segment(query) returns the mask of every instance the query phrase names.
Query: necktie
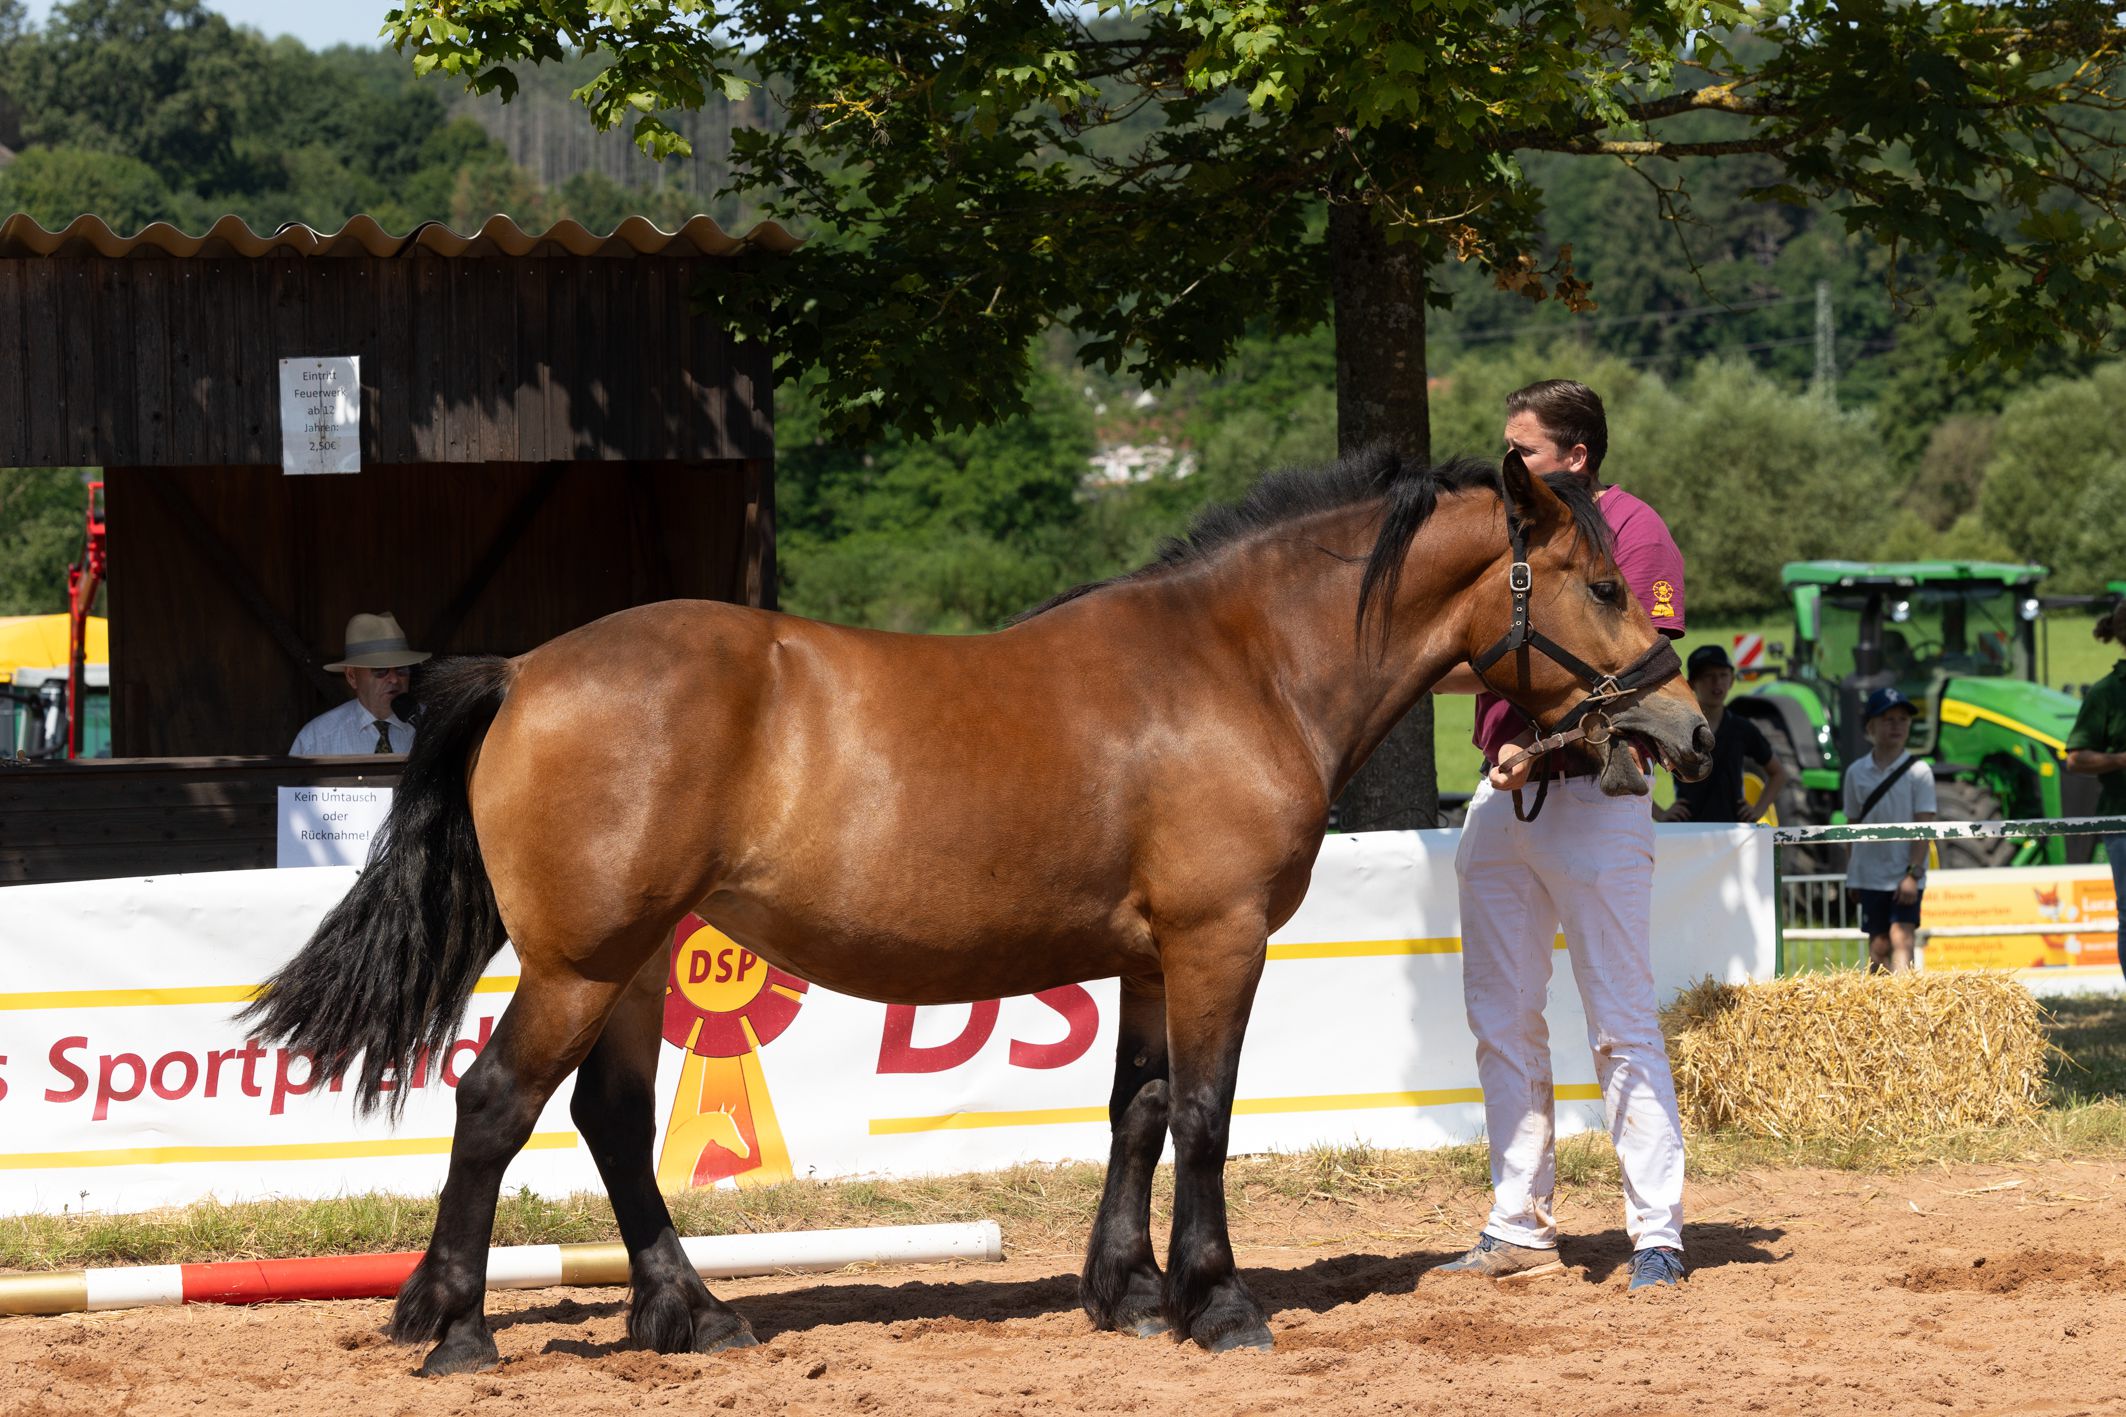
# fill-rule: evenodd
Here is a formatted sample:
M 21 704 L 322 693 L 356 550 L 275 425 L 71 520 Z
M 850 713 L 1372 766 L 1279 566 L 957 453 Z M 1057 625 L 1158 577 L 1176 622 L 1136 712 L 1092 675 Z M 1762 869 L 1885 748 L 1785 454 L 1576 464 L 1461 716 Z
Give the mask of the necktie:
M 377 754 L 387 754 L 393 751 L 390 739 L 389 726 L 388 720 L 377 719 L 374 725 L 378 734 L 378 740 L 373 752 Z

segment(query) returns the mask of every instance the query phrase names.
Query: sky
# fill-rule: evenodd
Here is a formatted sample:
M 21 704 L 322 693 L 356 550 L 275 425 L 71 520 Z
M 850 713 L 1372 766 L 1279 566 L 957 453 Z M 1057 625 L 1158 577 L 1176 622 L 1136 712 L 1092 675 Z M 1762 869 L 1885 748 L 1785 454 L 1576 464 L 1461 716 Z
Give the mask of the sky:
M 270 37 L 290 34 L 312 49 L 322 49 L 337 44 L 380 45 L 379 33 L 386 11 L 398 7 L 397 0 L 208 0 L 207 8 L 226 16 L 232 23 L 258 30 Z M 52 0 L 26 0 L 31 21 L 41 24 L 52 6 Z

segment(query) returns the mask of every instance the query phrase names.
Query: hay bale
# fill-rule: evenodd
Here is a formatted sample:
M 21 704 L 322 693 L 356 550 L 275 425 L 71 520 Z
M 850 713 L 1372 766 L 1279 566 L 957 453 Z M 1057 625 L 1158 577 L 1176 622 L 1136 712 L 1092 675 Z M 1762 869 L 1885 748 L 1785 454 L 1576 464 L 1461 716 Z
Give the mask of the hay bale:
M 1737 987 L 1708 979 L 1679 995 L 1662 1015 L 1684 1122 L 1694 1129 L 1730 1129 L 1782 1139 L 1870 1136 L 1891 1141 L 2027 1120 L 2039 1107 L 2047 1048 L 2040 1007 L 2029 991 L 2005 974 L 1968 971 L 1873 976 L 1841 970 Z

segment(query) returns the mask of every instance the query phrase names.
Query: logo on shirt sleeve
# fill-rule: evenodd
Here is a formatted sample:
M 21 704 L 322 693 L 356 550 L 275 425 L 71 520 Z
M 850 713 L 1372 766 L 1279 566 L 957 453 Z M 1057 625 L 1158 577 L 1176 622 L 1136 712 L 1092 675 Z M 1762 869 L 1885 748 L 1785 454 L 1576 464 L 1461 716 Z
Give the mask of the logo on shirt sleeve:
M 1652 586 L 1654 601 L 1650 614 L 1653 618 L 1674 618 L 1675 614 L 1673 585 L 1669 580 L 1661 579 L 1654 582 Z

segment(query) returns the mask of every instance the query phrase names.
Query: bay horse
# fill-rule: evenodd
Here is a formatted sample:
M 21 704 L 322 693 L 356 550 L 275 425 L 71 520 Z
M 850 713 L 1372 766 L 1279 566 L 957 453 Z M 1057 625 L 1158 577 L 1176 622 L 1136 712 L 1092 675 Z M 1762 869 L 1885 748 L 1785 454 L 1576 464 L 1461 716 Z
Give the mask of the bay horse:
M 1211 510 L 1145 569 L 1061 596 L 993 634 L 954 637 L 876 633 L 716 602 L 669 602 L 623 610 L 517 656 L 447 660 L 425 678 L 422 722 L 378 848 L 354 886 L 245 1014 L 258 1035 L 309 1052 L 329 1079 L 359 1070 L 358 1106 L 391 1106 L 406 1094 L 376 1085 L 452 1035 L 473 985 L 507 935 L 522 965 L 515 997 L 456 1091 L 457 1125 L 431 1243 L 393 1311 L 396 1340 L 433 1343 L 423 1374 L 485 1370 L 500 1361 L 484 1315 L 486 1259 L 501 1176 L 559 1083 L 576 1072 L 572 1117 L 606 1184 L 631 1263 L 630 1338 L 653 1350 L 706 1352 L 755 1342 L 743 1317 L 712 1295 L 686 1261 L 653 1175 L 653 1088 L 672 933 L 690 911 L 775 966 L 839 992 L 905 1005 L 979 1001 L 1119 975 L 1121 1004 L 1110 1161 L 1081 1279 L 1082 1307 L 1099 1328 L 1191 1339 L 1211 1350 L 1271 1345 L 1267 1316 L 1235 1272 L 1222 1175 L 1241 1044 L 1269 937 L 1299 906 L 1336 796 L 1394 724 L 1447 670 L 1467 662 L 1535 719 L 1553 724 L 1599 703 L 1609 723 L 1605 791 L 1645 792 L 1629 740 L 1689 777 L 1705 771 L 1713 739 L 1681 679 L 1630 671 L 1675 659 L 1617 573 L 1592 495 L 1531 476 L 1518 460 L 1427 466 L 1381 450 L 1316 471 L 1274 474 L 1239 505 Z M 1162 1274 L 1148 1233 L 1152 1175 L 1170 1130 L 1177 1160 L 1168 1267 Z

